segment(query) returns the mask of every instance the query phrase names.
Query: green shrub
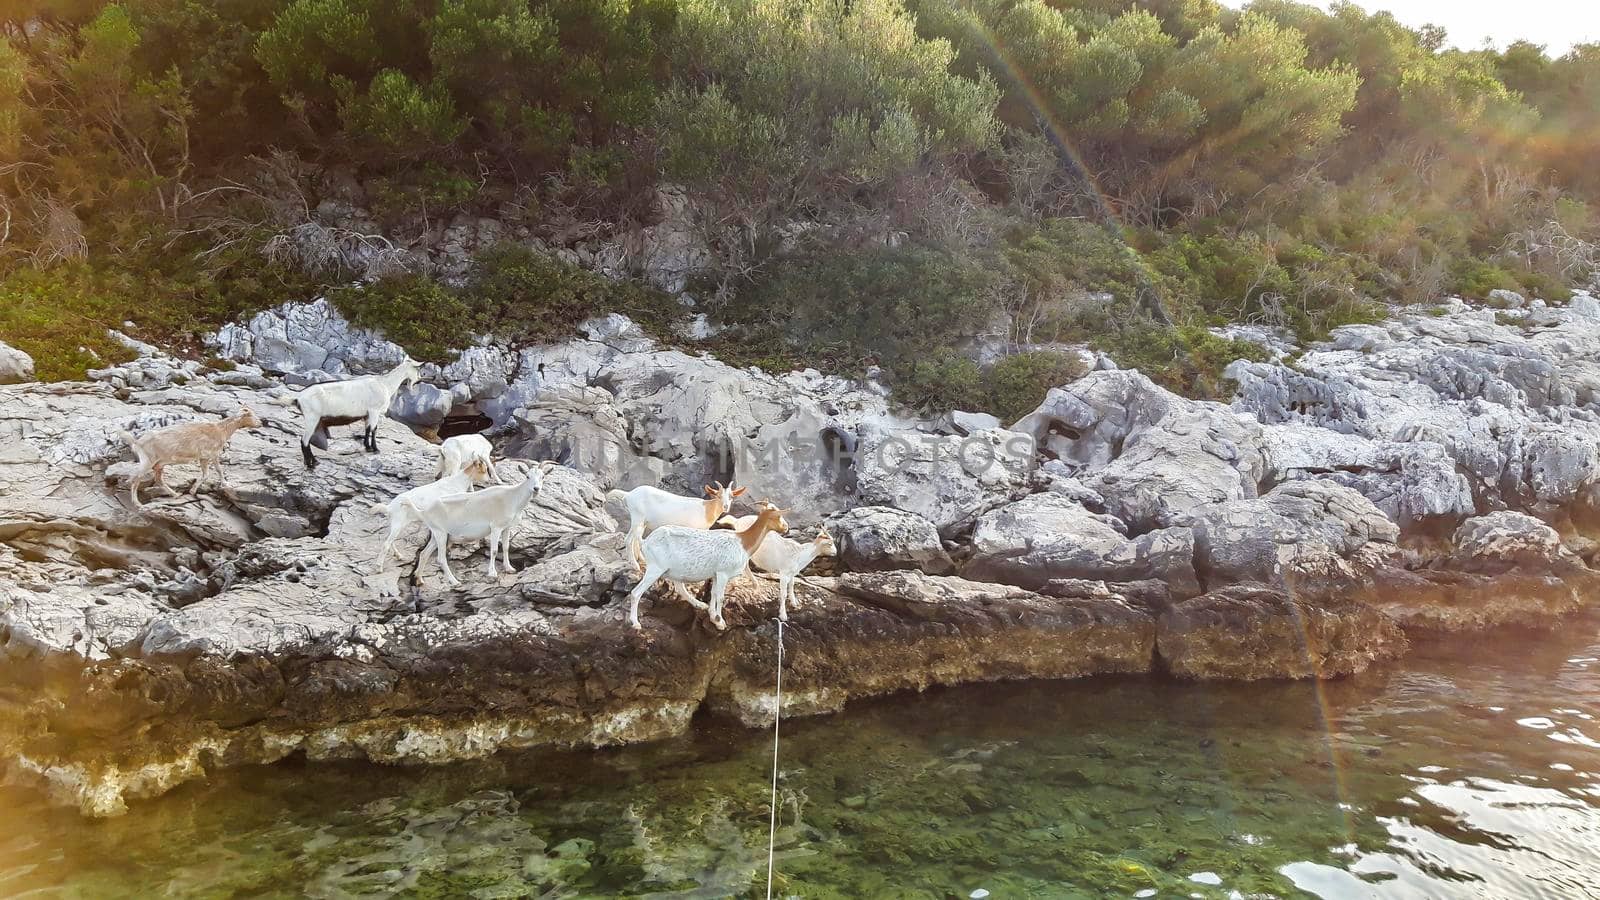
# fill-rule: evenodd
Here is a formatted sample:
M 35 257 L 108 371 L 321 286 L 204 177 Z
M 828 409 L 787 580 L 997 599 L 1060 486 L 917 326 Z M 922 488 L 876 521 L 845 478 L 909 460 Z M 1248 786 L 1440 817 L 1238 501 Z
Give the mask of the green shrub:
M 1463 297 L 1480 300 L 1486 299 L 1491 291 L 1498 289 L 1520 291 L 1521 285 L 1512 273 L 1501 267 L 1479 259 L 1463 258 L 1452 268 L 1450 290 Z
M 199 355 L 202 335 L 231 320 L 290 299 L 302 299 L 318 290 L 312 279 L 268 263 L 245 242 L 200 260 L 188 247 L 163 248 L 150 240 L 139 253 L 108 257 L 96 265 L 64 264 L 45 269 L 22 267 L 0 274 L 0 338 L 34 356 L 39 377 L 44 380 L 80 379 L 87 370 L 130 358 L 126 348 L 106 333 L 111 328 L 179 352 Z
M 1202 399 L 1220 399 L 1226 395 L 1222 370 L 1237 358 L 1262 362 L 1267 356 L 1265 349 L 1251 342 L 1219 337 L 1199 326 L 1182 326 L 1171 328 L 1144 326 L 1127 328 L 1095 341 L 1096 348 L 1111 355 L 1118 364 L 1126 368 L 1136 368 L 1160 385 L 1185 396 Z
M 471 305 L 439 282 L 425 275 L 406 275 L 386 278 L 369 285 L 337 289 L 329 293 L 329 299 L 354 325 L 377 331 L 404 348 L 418 361 L 441 363 L 451 361 L 454 351 L 470 344 L 477 318 Z
M 996 280 L 989 267 L 940 249 L 915 246 L 826 253 L 776 260 L 768 274 L 718 311 L 723 319 L 740 325 L 774 327 L 803 360 L 855 375 L 873 362 L 882 364 L 896 379 L 906 375 L 914 363 L 924 363 L 977 331 L 991 313 L 989 295 Z
M 992 413 L 1009 425 L 1035 409 L 1050 389 L 1080 378 L 1088 371 L 1081 359 L 1072 355 L 1047 351 L 1030 351 L 1007 356 L 995 364 L 983 377 L 984 410 Z
M 940 412 L 958 408 L 973 409 L 982 408 L 984 395 L 981 374 L 976 363 L 952 350 L 944 349 L 927 356 L 905 361 L 896 368 L 894 382 L 894 400 L 907 407 L 928 412 Z
M 426 275 L 395 276 L 366 286 L 343 288 L 330 292 L 330 299 L 354 324 L 381 332 L 421 361 L 444 362 L 486 333 L 515 346 L 568 339 L 584 319 L 619 311 L 660 334 L 682 310 L 662 293 L 632 282 L 616 282 L 519 245 L 502 244 L 479 255 L 466 286 L 455 290 Z
M 1056 219 L 1012 232 L 1003 253 L 1006 265 L 1029 303 L 1021 314 L 1042 322 L 1032 335 L 1034 341 L 1060 340 L 1079 330 L 1102 327 L 1106 313 L 1131 313 L 1151 301 L 1160 286 L 1151 282 L 1151 273 L 1138 252 L 1113 230 L 1080 219 Z M 1113 298 L 1112 308 L 1088 308 L 1074 304 L 1090 292 L 1110 293 Z

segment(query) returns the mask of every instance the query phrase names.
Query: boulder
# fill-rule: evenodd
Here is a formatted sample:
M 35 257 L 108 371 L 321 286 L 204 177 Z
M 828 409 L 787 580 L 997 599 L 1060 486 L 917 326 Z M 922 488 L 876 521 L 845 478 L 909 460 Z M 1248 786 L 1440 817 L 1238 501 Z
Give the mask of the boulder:
M 1083 484 L 1103 497 L 1107 509 L 1134 529 L 1147 529 L 1186 524 L 1200 510 L 1217 503 L 1254 497 L 1268 470 L 1261 426 L 1217 403 L 1187 400 L 1159 387 L 1137 371 L 1096 371 L 1065 387 L 1052 389 L 1038 408 L 1016 424 L 1016 429 L 1032 436 L 1045 452 L 1078 469 Z
M 857 507 L 828 519 L 827 526 L 837 541 L 839 561 L 846 569 L 857 572 L 913 569 L 936 575 L 952 574 L 955 566 L 940 540 L 937 530 L 932 522 L 913 513 L 884 506 Z
M 1395 547 L 1399 529 L 1369 500 L 1349 488 L 1323 481 L 1293 481 L 1280 486 L 1259 499 L 1233 501 L 1197 517 L 1193 525 L 1196 568 L 1208 585 L 1254 582 L 1324 595 L 1362 584 Z
M 950 535 L 972 524 L 981 515 L 1026 493 L 1034 463 L 1034 444 L 1026 434 L 996 429 L 965 436 L 936 435 L 900 430 L 877 430 L 865 437 L 853 462 L 859 503 L 866 505 L 890 506 L 916 514 L 932 522 L 942 535 Z
M 1327 480 L 1355 490 L 1370 500 L 1403 530 L 1421 528 L 1433 522 L 1454 523 L 1476 511 L 1472 487 L 1442 444 L 1432 441 L 1376 441 L 1357 435 L 1302 424 L 1269 425 L 1263 432 L 1274 481 Z
M 1435 315 L 1404 313 L 1382 324 L 1337 328 L 1328 343 L 1311 348 L 1293 364 L 1234 362 L 1225 373 L 1240 385 L 1233 406 L 1269 425 L 1301 425 L 1364 438 L 1381 446 L 1362 449 L 1356 466 L 1397 460 L 1402 472 L 1361 472 L 1364 492 L 1381 500 L 1381 481 L 1402 485 L 1393 503 L 1406 521 L 1429 509 L 1463 511 L 1461 490 L 1437 463 L 1423 458 L 1398 459 L 1391 443 L 1433 443 L 1443 448 L 1460 476 L 1467 480 L 1476 505 L 1552 513 L 1587 502 L 1588 487 L 1600 479 L 1600 419 L 1591 410 L 1600 393 L 1600 324 L 1579 310 L 1551 308 L 1530 311 L 1520 322 L 1496 318 L 1495 311 L 1452 304 Z
M 1499 511 L 1466 520 L 1456 530 L 1454 536 L 1454 562 L 1467 571 L 1502 571 L 1508 567 L 1520 565 L 1550 569 L 1576 564 L 1576 559 L 1565 548 L 1557 531 L 1534 517 L 1521 513 L 1509 511 Z
M 1181 678 L 1247 680 L 1294 678 L 1332 678 L 1361 673 L 1376 663 L 1401 656 L 1408 646 L 1406 637 L 1397 624 L 1374 608 L 1355 602 L 1317 603 L 1293 598 L 1281 590 L 1241 584 L 1168 605 L 1157 618 L 1157 653 L 1169 672 Z
M 973 554 L 963 572 L 968 578 L 1009 583 L 1037 590 L 1058 579 L 1084 579 L 1111 582 L 1160 581 L 1171 596 L 1186 597 L 1200 593 L 1194 567 L 1194 534 L 1187 528 L 1161 529 L 1130 538 L 1123 524 L 1112 516 L 1091 513 L 1076 501 L 1057 493 L 1038 493 L 981 516 L 972 536 Z
M 30 355 L 0 340 L 0 384 L 18 383 L 32 381 L 35 376 L 35 363 Z
M 1519 309 L 1527 303 L 1526 297 L 1517 292 L 1505 289 L 1492 289 L 1487 296 L 1488 305 L 1504 309 Z

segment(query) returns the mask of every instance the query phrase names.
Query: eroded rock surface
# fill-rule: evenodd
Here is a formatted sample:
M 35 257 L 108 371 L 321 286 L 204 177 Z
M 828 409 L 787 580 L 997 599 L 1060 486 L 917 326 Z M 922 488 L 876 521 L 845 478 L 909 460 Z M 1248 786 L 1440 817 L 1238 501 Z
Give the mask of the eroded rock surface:
M 1184 678 L 1250 680 L 1285 678 L 1329 678 L 1363 672 L 1373 664 L 1401 656 L 1408 644 L 1399 626 L 1373 607 L 1354 602 L 1310 603 L 1271 588 L 1242 584 L 1171 604 L 1157 618 L 1157 650 L 1168 671 Z
M 1166 391 L 1135 370 L 1095 371 L 1067 386 L 1051 390 L 1039 408 L 1016 424 L 1015 429 L 1030 435 L 1047 453 L 1081 470 L 1082 484 L 1102 496 L 1107 509 L 1131 527 L 1142 529 L 1188 524 L 1196 512 L 1211 504 L 1255 497 L 1268 470 L 1261 425 L 1219 404 L 1190 400 Z
M 1129 538 L 1121 521 L 1109 515 L 1092 513 L 1076 501 L 1056 492 L 1037 493 L 981 517 L 972 536 L 973 554 L 964 571 L 968 577 L 1009 583 L 1037 589 L 1056 579 L 1084 579 L 1120 582 L 1155 580 L 1163 583 L 1172 596 L 1185 597 L 1200 593 L 1194 566 L 1195 552 L 1194 533 L 1188 528 L 1165 528 Z
M 886 506 L 863 506 L 846 511 L 830 519 L 827 525 L 837 542 L 839 558 L 846 568 L 859 572 L 913 569 L 936 575 L 953 573 L 955 565 L 942 543 L 933 523 L 916 514 Z
M 1572 523 L 1593 510 L 1600 429 L 1600 305 L 1577 302 L 1565 310 L 1528 305 L 1503 322 L 1466 308 L 1342 330 L 1294 364 L 1235 365 L 1241 392 L 1232 407 L 1181 399 L 1134 372 L 1105 367 L 1061 388 L 1009 431 L 970 415 L 942 423 L 897 417 L 879 387 L 802 372 L 774 376 L 662 347 L 620 315 L 591 320 L 576 340 L 540 348 L 472 347 L 390 410 L 426 427 L 465 407 L 494 423 L 512 480 L 536 460 L 556 463 L 512 538 L 513 572 L 489 580 L 481 547 L 461 544 L 450 555 L 463 587 L 448 590 L 432 566 L 410 577 L 422 534 L 405 534 L 394 559 L 379 561 L 384 500 L 434 476 L 436 449 L 396 420 L 382 423 L 379 454 L 362 453 L 353 431 L 337 430 L 316 471 L 304 470 L 284 386 L 392 365 L 394 345 L 350 330 L 323 304 L 292 305 L 223 333 L 223 349 L 244 362 L 226 373 L 131 342 L 140 359 L 93 373 L 97 382 L 0 387 L 0 748 L 8 771 L 93 814 L 109 814 L 221 765 L 270 762 L 288 755 L 428 763 L 535 745 L 598 745 L 678 734 L 703 707 L 765 725 L 775 711 L 775 585 L 766 577 L 733 585 L 724 633 L 663 587 L 644 600 L 642 633 L 624 627 L 624 597 L 635 577 L 604 490 L 649 482 L 694 495 L 705 480 L 734 481 L 785 507 L 798 530 L 829 520 L 842 545 L 834 576 L 802 579 L 787 629 L 784 715 L 837 711 L 849 698 L 976 680 L 1166 671 L 1192 678 L 1339 677 L 1402 653 L 1407 633 L 1550 624 L 1600 591 Z M 126 499 L 130 454 L 116 433 L 232 414 L 243 404 L 266 421 L 231 442 L 222 469 L 191 500 L 150 487 L 142 512 Z M 196 470 L 177 466 L 167 476 L 180 492 Z

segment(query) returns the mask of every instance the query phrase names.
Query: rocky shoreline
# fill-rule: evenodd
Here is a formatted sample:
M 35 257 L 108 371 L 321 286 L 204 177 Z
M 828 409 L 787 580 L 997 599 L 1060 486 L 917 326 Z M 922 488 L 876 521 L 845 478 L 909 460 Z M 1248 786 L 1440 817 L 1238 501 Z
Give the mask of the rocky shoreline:
M 434 447 L 399 420 L 384 422 L 374 456 L 340 433 L 314 473 L 303 468 L 282 384 L 383 367 L 398 348 L 332 318 L 326 304 L 291 305 L 219 336 L 230 370 L 174 360 L 153 349 L 84 383 L 0 385 L 0 752 L 8 779 L 42 785 L 61 803 L 108 816 L 215 768 L 304 757 L 430 764 L 528 746 L 600 746 L 679 734 L 702 709 L 765 725 L 774 713 L 775 585 L 765 579 L 731 589 L 728 632 L 717 632 L 665 590 L 646 599 L 643 633 L 626 628 L 622 598 L 634 579 L 605 490 L 653 482 L 691 493 L 701 480 L 732 480 L 790 509 L 799 533 L 826 521 L 842 545 L 836 566 L 803 582 L 785 635 L 784 715 L 833 713 L 855 698 L 967 682 L 1123 673 L 1218 679 L 1337 678 L 1401 656 L 1414 636 L 1551 624 L 1588 604 L 1600 582 L 1586 530 L 1600 501 L 1600 303 L 1581 293 L 1568 307 L 1489 311 L 1458 304 L 1374 326 L 1348 326 L 1291 362 L 1235 364 L 1232 406 L 1187 400 L 1104 363 L 1007 429 L 966 414 L 928 422 L 894 414 L 881 389 L 805 372 L 774 376 L 659 347 L 618 316 L 589 323 L 584 338 L 541 349 L 473 348 L 390 411 L 422 430 L 466 414 L 482 418 L 510 457 L 558 461 L 512 544 L 518 573 L 488 582 L 476 548 L 462 548 L 457 591 L 427 571 L 418 590 L 403 583 L 410 567 L 375 565 L 386 522 L 374 505 L 432 476 Z M 151 491 L 142 513 L 127 504 L 124 430 L 231 414 L 244 404 L 266 423 L 234 438 L 221 479 L 192 500 Z

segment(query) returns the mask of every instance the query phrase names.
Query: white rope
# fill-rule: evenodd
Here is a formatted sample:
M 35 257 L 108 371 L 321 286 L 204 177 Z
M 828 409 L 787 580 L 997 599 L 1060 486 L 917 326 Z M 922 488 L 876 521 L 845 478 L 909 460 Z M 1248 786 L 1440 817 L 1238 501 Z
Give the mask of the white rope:
M 779 724 L 781 720 L 781 687 L 783 663 L 783 646 L 784 624 L 781 618 L 778 622 L 777 637 L 777 673 L 774 724 L 774 740 L 769 833 L 769 848 L 766 897 L 771 900 L 774 868 L 776 822 L 778 806 L 778 796 Z

